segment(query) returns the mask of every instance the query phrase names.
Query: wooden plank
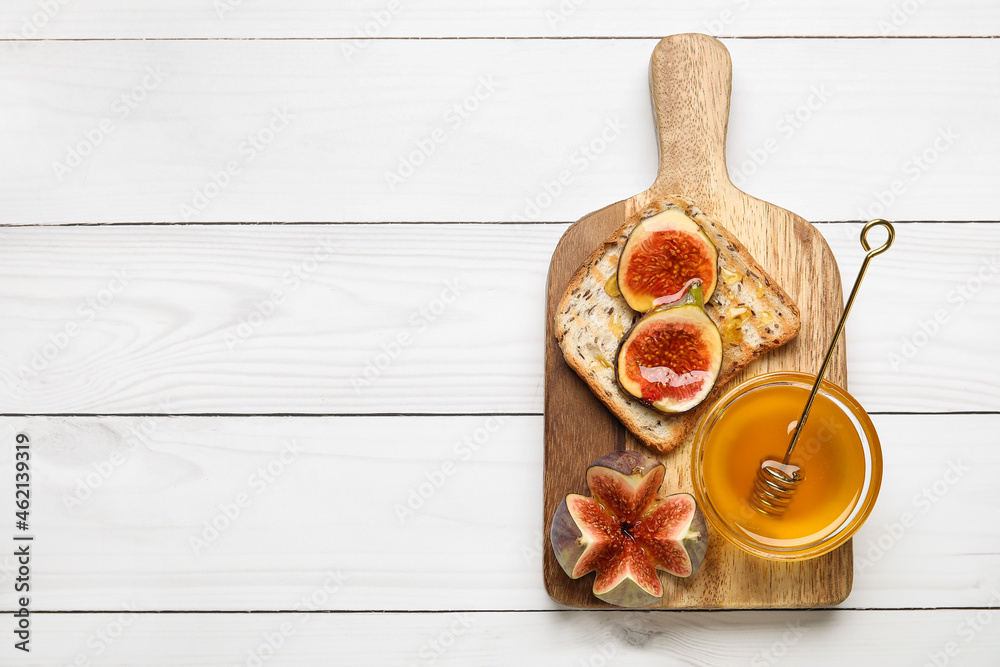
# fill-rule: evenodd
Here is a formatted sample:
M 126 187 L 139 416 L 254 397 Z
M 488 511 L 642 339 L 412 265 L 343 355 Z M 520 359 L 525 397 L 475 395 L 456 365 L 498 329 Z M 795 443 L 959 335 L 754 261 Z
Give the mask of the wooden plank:
M 124 226 L 0 229 L 0 402 L 9 413 L 409 413 L 542 412 L 543 293 L 547 266 L 564 225 L 365 225 Z M 850 390 L 870 411 L 1000 410 L 992 343 L 1000 326 L 1000 285 L 995 268 L 1000 245 L 1000 226 L 985 224 L 900 224 L 896 246 L 873 264 L 847 330 Z M 855 225 L 820 225 L 849 283 L 862 257 Z M 114 278 L 123 271 L 128 285 Z
M 0 336 L 6 354 L 0 392 L 8 412 L 205 412 L 296 413 L 541 411 L 541 307 L 545 265 L 560 229 L 554 226 L 317 226 L 9 228 L 2 251 L 1 302 L 20 305 L 5 311 Z M 447 237 L 468 239 L 448 248 Z
M 324 609 L 438 609 L 546 607 L 537 565 L 525 559 L 540 530 L 541 419 L 536 417 L 394 418 L 148 418 L 59 418 L 5 419 L 5 423 L 32 438 L 36 468 L 31 529 L 35 537 L 35 609 L 119 609 L 124 602 L 142 609 L 288 609 L 328 578 L 341 583 L 341 591 L 320 606 Z M 482 490 L 501 481 L 515 493 L 500 504 Z M 3 449 L 3 479 L 13 479 L 12 448 Z M 13 586 L 0 587 L 0 610 L 13 607 Z M 9 556 L 3 561 L 8 579 L 15 564 Z
M 942 7 L 934 4 L 881 4 L 852 0 L 831 5 L 814 0 L 800 2 L 781 0 L 763 6 L 744 0 L 695 5 L 674 0 L 575 1 L 542 5 L 524 0 L 487 0 L 471 6 L 458 0 L 437 0 L 415 4 L 382 0 L 346 3 L 326 3 L 319 0 L 261 0 L 251 3 L 240 0 L 148 2 L 140 9 L 123 0 L 75 0 L 71 3 L 39 3 L 28 0 L 8 0 L 0 13 L 0 23 L 7 38 L 187 38 L 334 37 L 343 38 L 390 37 L 639 36 L 654 37 L 683 32 L 704 32 L 716 35 L 988 35 L 1000 33 L 1000 14 L 992 4 L 975 0 L 959 0 Z
M 0 432 L 26 432 L 33 446 L 33 610 L 290 610 L 327 582 L 338 591 L 315 603 L 325 610 L 555 609 L 542 584 L 542 421 L 541 417 L 472 417 L 254 418 L 248 417 L 96 418 L 5 418 Z M 1000 567 L 1000 526 L 982 519 L 1000 511 L 993 481 L 1000 476 L 1000 450 L 994 445 L 1000 417 L 996 415 L 875 416 L 885 455 L 885 477 L 875 513 L 856 538 L 856 582 L 846 607 L 997 607 L 988 599 Z M 0 554 L 0 609 L 14 609 L 12 549 Z M 13 480 L 12 446 L 0 451 L 0 479 Z M 303 451 L 281 458 L 287 442 Z M 951 463 L 968 468 L 956 478 Z M 920 499 L 924 489 L 936 500 Z M 217 537 L 205 527 L 216 523 Z M 240 493 L 250 501 L 238 506 Z
M 380 40 L 348 60 L 341 41 L 196 41 L 28 42 L 0 50 L 0 82 L 10 100 L 0 111 L 0 140 L 8 149 L 0 165 L 4 223 L 232 221 L 569 221 L 647 188 L 657 170 L 645 75 L 654 40 Z M 1000 136 L 991 130 L 1000 102 L 1000 45 L 990 40 L 885 40 L 764 39 L 727 41 L 734 63 L 733 111 L 728 140 L 729 169 L 738 187 L 815 220 L 846 220 L 877 215 L 910 220 L 995 220 L 992 186 L 1000 177 Z
M 430 664 L 442 665 L 563 664 L 752 665 L 807 662 L 811 665 L 876 664 L 933 664 L 934 657 L 958 664 L 990 664 L 1000 649 L 1000 627 L 994 610 L 975 612 L 965 610 L 873 611 L 826 611 L 801 612 L 656 612 L 592 612 L 401 614 L 211 614 L 147 615 L 123 614 L 35 616 L 31 658 L 40 664 L 69 665 L 79 656 L 110 666 L 142 665 L 180 667 L 199 665 L 298 665 L 361 664 L 369 665 Z

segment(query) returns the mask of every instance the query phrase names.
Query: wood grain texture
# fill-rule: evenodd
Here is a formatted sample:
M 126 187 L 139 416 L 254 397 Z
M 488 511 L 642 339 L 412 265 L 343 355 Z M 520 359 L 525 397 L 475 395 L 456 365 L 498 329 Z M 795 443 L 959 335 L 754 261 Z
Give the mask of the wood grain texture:
M 745 664 L 804 664 L 823 666 L 894 664 L 923 665 L 952 642 L 960 652 L 956 664 L 991 665 L 1000 649 L 1000 626 L 993 612 L 983 612 L 993 621 L 982 625 L 969 610 L 871 611 L 822 610 L 806 614 L 801 612 L 595 612 L 400 614 L 329 614 L 39 615 L 35 620 L 38 633 L 31 664 L 70 665 L 79 655 L 108 667 L 129 667 L 138 663 L 152 667 L 199 667 L 209 665 L 254 665 L 253 656 L 268 666 L 391 665 L 590 665 L 611 664 L 718 667 Z M 121 633 L 109 644 L 101 640 L 100 631 Z M 281 646 L 269 651 L 268 637 Z M 967 634 L 974 625 L 981 631 Z
M 30 227 L 0 228 L 0 401 L 8 413 L 298 413 L 325 414 L 405 412 L 456 413 L 506 412 L 542 414 L 544 284 L 549 260 L 565 225 L 470 224 L 466 225 L 309 225 Z M 901 224 L 895 247 L 873 264 L 846 331 L 851 391 L 870 411 L 1000 410 L 993 343 L 1000 321 L 1000 227 L 989 223 Z M 820 224 L 846 277 L 855 275 L 861 259 L 857 224 Z M 91 313 L 87 303 L 101 297 L 117 270 L 132 276 L 127 287 L 102 310 Z M 402 334 L 409 342 L 376 376 L 370 376 Z M 461 295 L 451 304 L 436 303 L 449 280 L 456 283 Z M 79 326 L 77 334 L 60 348 L 53 343 L 71 322 Z M 335 249 L 330 259 L 313 263 L 325 242 Z M 276 289 L 285 297 L 275 310 L 266 303 Z M 350 313 L 347 317 L 325 317 L 321 313 Z M 945 322 L 933 329 L 937 315 Z
M 36 483 L 43 533 L 35 563 L 36 609 L 283 609 L 317 593 L 338 565 L 349 579 L 320 606 L 349 613 L 316 613 L 303 622 L 289 614 L 143 614 L 107 647 L 98 633 L 117 630 L 118 615 L 37 613 L 31 655 L 0 647 L 3 665 L 250 665 L 255 651 L 267 665 L 394 664 L 775 664 L 813 664 L 924 663 L 954 640 L 962 654 L 951 662 L 990 664 L 999 652 L 996 617 L 969 641 L 958 634 L 975 610 L 677 613 L 554 612 L 539 575 L 542 418 L 516 416 L 467 462 L 454 445 L 483 425 L 485 417 L 207 417 L 162 419 L 135 452 L 125 446 L 145 420 L 105 417 L 2 419 L 46 442 Z M 0 4 L 0 142 L 0 224 L 171 222 L 282 105 L 298 116 L 196 219 L 207 221 L 567 221 L 646 188 L 656 169 L 644 69 L 654 40 L 353 40 L 389 2 L 302 0 L 58 0 L 11 0 Z M 282 275 L 311 255 L 324 227 L 37 229 L 0 229 L 0 384 L 70 321 L 84 325 L 24 399 L 0 394 L 0 410 L 112 412 L 542 412 L 542 285 L 562 225 L 347 227 L 333 232 L 343 251 L 292 292 Z M 996 220 L 1000 48 L 985 39 L 791 39 L 727 40 L 736 67 L 728 150 L 732 176 L 741 187 L 816 220 L 856 219 L 898 180 L 905 191 L 888 207 L 889 219 Z M 1000 551 L 995 487 L 1000 474 L 997 415 L 876 415 L 887 457 L 887 475 L 875 515 L 856 539 L 856 558 L 894 539 L 872 566 L 857 565 L 850 607 L 993 607 Z M 1000 410 L 994 343 L 1000 323 L 1000 291 L 988 282 L 968 301 L 947 300 L 1000 250 L 1000 225 L 911 225 L 866 281 L 887 299 L 859 303 L 847 335 L 852 391 L 874 410 Z M 378 33 L 386 37 L 649 35 L 702 31 L 741 35 L 879 35 L 900 1 L 679 3 L 675 0 L 594 0 L 540 4 L 523 0 L 402 0 L 400 13 Z M 200 558 L 184 542 L 276 455 L 288 437 L 308 448 Z M 889 34 L 997 34 L 996 3 L 960 0 L 923 4 Z M 390 340 L 457 275 L 464 297 L 417 337 L 371 387 L 356 395 L 349 379 Z M 404 527 L 382 536 L 377 529 L 395 519 L 392 505 L 450 461 L 457 472 Z M 441 126 L 448 138 L 407 183 L 390 192 L 383 174 Z M 289 299 L 232 353 L 221 339 L 276 287 Z M 116 450 L 129 458 L 72 514 L 61 498 Z M 59 181 L 51 167 L 107 117 L 115 126 L 84 164 Z M 442 116 L 492 73 L 501 86 L 468 121 L 454 129 Z M 128 289 L 91 321 L 77 310 L 122 267 L 136 271 Z M 168 77 L 125 119 L 110 106 L 159 65 Z M 821 225 L 846 277 L 853 273 L 857 234 L 847 225 Z M 946 472 L 952 459 L 972 469 L 927 511 L 913 503 Z M 949 320 L 898 367 L 888 361 L 940 308 Z M 950 126 L 960 137 L 913 181 L 912 160 Z M 617 119 L 625 130 L 580 172 L 572 158 Z M 536 215 L 525 210 L 566 169 L 573 181 Z M 9 549 L 0 556 L 0 609 L 12 609 Z M 344 475 L 358 464 L 385 473 L 384 486 Z M 272 657 L 264 644 L 288 619 L 293 632 Z M 899 540 L 887 531 L 906 511 L 919 519 Z M 513 490 L 505 507 L 482 496 L 505 483 Z M 10 480 L 9 448 L 0 448 L 0 480 Z M 793 646 L 783 642 L 790 623 L 807 631 Z M 466 626 L 445 653 L 430 648 Z M 818 110 L 801 109 L 817 99 L 814 89 L 831 93 Z M 439 613 L 449 609 L 504 609 L 507 613 Z M 331 41 L 238 41 L 333 36 Z M 790 134 L 787 115 L 811 115 Z M 4 612 L 0 630 L 11 638 L 11 615 Z M 127 42 L 52 41 L 119 37 Z
M 17 159 L 0 162 L 1 222 L 16 224 L 96 222 L 259 221 L 569 221 L 647 188 L 656 170 L 646 71 L 654 40 L 375 40 L 349 61 L 339 41 L 32 42 L 0 49 L 0 83 L 10 99 L 0 110 L 0 140 Z M 915 220 L 994 220 L 997 216 L 992 187 L 1000 178 L 1000 135 L 992 131 L 1000 104 L 999 72 L 1000 44 L 995 40 L 852 40 L 754 39 L 727 41 L 737 68 L 727 154 L 735 184 L 768 201 L 778 201 L 811 220 L 849 220 L 872 216 L 862 212 L 888 201 L 887 218 Z M 265 131 L 277 108 L 294 116 L 263 150 L 253 149 L 247 138 Z M 78 149 L 91 152 L 68 174 L 53 171 Z M 386 174 L 396 173 L 420 162 L 403 182 L 388 184 Z M 140 88 L 150 68 L 163 78 L 151 91 Z M 226 168 L 232 161 L 237 172 L 225 186 Z M 491 93 L 480 79 L 496 84 Z
M 33 610 L 288 610 L 339 571 L 341 587 L 315 605 L 322 610 L 550 610 L 558 607 L 545 593 L 542 575 L 542 516 L 543 417 L 506 417 L 501 424 L 488 417 L 102 417 L 2 417 L 0 433 L 24 432 L 32 438 L 34 467 L 32 527 L 36 540 Z M 1000 589 L 1000 524 L 982 519 L 1000 512 L 994 481 L 1000 477 L 1000 448 L 995 446 L 1000 415 L 875 415 L 886 461 L 883 488 L 872 516 L 855 538 L 855 586 L 844 608 L 991 607 L 991 589 Z M 12 549 L 0 553 L 0 610 L 14 609 Z M 0 479 L 13 479 L 12 449 L 0 449 Z M 241 492 L 251 500 L 226 527 L 226 517 Z M 294 459 L 280 458 L 289 441 L 301 450 Z M 206 521 L 223 526 L 216 537 L 206 533 Z M 907 512 L 914 517 L 901 532 L 898 526 Z M 271 483 L 258 471 L 270 469 Z M 956 479 L 953 464 L 965 470 Z
M 646 207 L 671 193 L 689 197 L 708 215 L 730 230 L 800 307 L 801 327 L 797 339 L 752 363 L 726 386 L 734 386 L 746 378 L 776 370 L 814 371 L 819 368 L 842 309 L 842 292 L 836 260 L 819 231 L 797 215 L 745 194 L 731 183 L 726 166 L 725 145 L 732 72 L 729 54 L 721 43 L 703 35 L 675 35 L 658 42 L 650 61 L 650 82 L 661 160 L 656 182 L 646 192 L 587 216 L 570 227 L 553 256 L 548 285 L 545 404 L 545 536 L 549 531 L 553 511 L 567 493 L 587 493 L 582 486 L 586 466 L 612 448 L 647 451 L 594 399 L 581 397 L 590 390 L 565 364 L 551 329 L 555 310 L 570 278 L 588 254 L 624 223 L 638 219 Z M 750 557 L 714 534 L 703 568 L 687 581 L 663 575 L 664 596 L 653 608 L 725 607 L 729 608 L 830 606 L 845 600 L 851 589 L 853 574 L 850 543 L 819 558 L 797 563 L 776 563 Z M 556 601 L 576 607 L 610 608 L 591 594 L 592 576 L 570 581 L 555 559 L 553 551 L 546 550 L 545 588 Z M 666 492 L 691 491 L 690 468 L 693 431 L 682 445 L 668 454 L 652 453 L 667 465 Z M 826 377 L 846 387 L 846 353 L 841 345 Z
M 0 11 L 0 31 L 9 38 L 40 37 L 47 39 L 76 38 L 323 38 L 393 37 L 652 36 L 688 31 L 741 36 L 770 35 L 994 35 L 1000 33 L 1000 14 L 995 6 L 975 0 L 954 0 L 945 6 L 927 3 L 901 9 L 890 3 L 844 0 L 833 5 L 815 0 L 777 0 L 764 5 L 741 0 L 697 4 L 672 0 L 589 0 L 585 2 L 539 4 L 530 0 L 485 0 L 472 4 L 458 0 L 390 3 L 386 0 L 369 0 L 331 3 L 320 0 L 260 0 L 256 2 L 183 0 L 146 2 L 139 7 L 125 0 L 73 0 L 52 15 L 33 22 L 40 6 L 31 0 L 7 0 Z
M 545 264 L 560 230 L 552 226 L 490 227 L 335 226 L 222 226 L 9 228 L 0 247 L 0 300 L 18 306 L 2 313 L 0 395 L 7 412 L 313 413 L 508 412 L 540 411 L 542 354 L 537 344 L 543 327 L 541 309 Z M 469 231 L 476 238 L 452 246 L 444 238 Z

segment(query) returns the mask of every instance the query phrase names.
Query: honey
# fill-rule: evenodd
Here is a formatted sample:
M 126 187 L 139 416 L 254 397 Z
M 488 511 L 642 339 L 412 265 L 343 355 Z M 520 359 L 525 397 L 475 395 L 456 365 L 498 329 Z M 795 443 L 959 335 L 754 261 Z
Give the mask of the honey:
M 611 369 L 614 366 L 602 355 L 598 354 L 589 366 L 592 371 L 600 371 L 601 368 Z
M 588 352 L 594 357 L 590 365 L 590 370 L 600 372 L 600 368 L 614 368 L 613 364 L 604 356 L 601 349 L 593 343 L 588 343 L 587 348 Z
M 743 334 L 741 330 L 744 323 L 751 317 L 751 313 L 750 309 L 744 306 L 729 307 L 725 312 L 725 317 L 720 332 L 725 340 L 732 342 L 742 342 L 743 338 Z
M 881 456 L 873 426 L 864 411 L 840 388 L 827 383 L 817 397 L 789 463 L 800 468 L 803 478 L 785 514 L 777 517 L 762 514 L 749 505 L 757 472 L 764 460 L 782 460 L 809 393 L 809 381 L 759 382 L 757 378 L 732 391 L 710 411 L 700 429 L 694 460 L 695 490 L 709 519 L 730 540 L 755 554 L 775 558 L 809 557 L 826 552 L 846 540 L 866 517 L 877 493 L 881 475 Z M 783 374 L 806 379 L 804 374 Z
M 617 273 L 613 273 L 607 280 L 605 283 L 604 288 L 607 294 L 612 297 L 616 297 L 621 296 L 617 281 Z
M 609 329 L 616 338 L 620 340 L 624 334 L 624 327 L 616 312 L 608 326 Z
M 728 286 L 740 281 L 744 278 L 744 274 L 732 270 L 725 266 L 721 266 L 719 270 L 720 275 L 724 284 Z

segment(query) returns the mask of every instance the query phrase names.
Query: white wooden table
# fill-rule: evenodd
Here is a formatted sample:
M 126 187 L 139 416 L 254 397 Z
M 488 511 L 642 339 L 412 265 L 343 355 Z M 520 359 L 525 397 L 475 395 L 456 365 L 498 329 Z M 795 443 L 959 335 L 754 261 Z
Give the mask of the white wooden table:
M 319 0 L 7 0 L 0 9 L 0 192 L 0 399 L 4 444 L 0 458 L 2 665 L 445 665 L 1000 664 L 1000 357 L 1000 220 L 997 201 L 1000 137 L 1000 5 L 981 1 L 717 2 L 700 6 L 674 0 L 528 0 L 323 2 Z M 559 609 L 541 587 L 542 298 L 548 258 L 569 221 L 647 188 L 656 170 L 645 66 L 657 37 L 690 30 L 720 35 L 733 56 L 734 80 L 728 156 L 735 183 L 816 222 L 834 250 L 848 285 L 859 263 L 858 220 L 881 216 L 897 221 L 897 245 L 874 265 L 848 330 L 850 389 L 874 415 L 885 453 L 885 480 L 876 511 L 855 539 L 855 591 L 839 608 L 813 611 L 584 613 Z M 30 654 L 14 650 L 18 567 L 12 537 L 31 533 Z M 14 436 L 32 439 L 30 531 L 14 529 Z

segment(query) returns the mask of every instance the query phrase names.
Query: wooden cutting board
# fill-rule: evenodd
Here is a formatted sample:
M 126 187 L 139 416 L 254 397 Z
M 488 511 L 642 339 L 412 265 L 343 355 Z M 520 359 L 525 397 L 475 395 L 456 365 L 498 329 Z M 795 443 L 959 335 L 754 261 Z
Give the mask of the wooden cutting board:
M 718 40 L 697 33 L 667 36 L 656 45 L 650 62 L 650 83 L 659 150 L 659 172 L 649 190 L 585 216 L 569 228 L 559 242 L 551 262 L 547 288 L 544 511 L 544 580 L 549 595 L 562 604 L 587 608 L 613 608 L 591 594 L 594 574 L 572 581 L 562 570 L 548 544 L 552 514 L 567 493 L 586 493 L 585 470 L 590 462 L 613 449 L 638 450 L 661 459 L 668 468 L 663 492 L 691 491 L 690 468 L 692 437 L 668 455 L 656 454 L 641 446 L 565 363 L 552 332 L 554 311 L 572 275 L 590 253 L 627 219 L 632 219 L 651 202 L 669 193 L 691 197 L 707 214 L 727 226 L 800 306 L 802 330 L 793 342 L 762 357 L 731 381 L 731 386 L 753 376 L 780 369 L 816 373 L 842 310 L 842 291 L 838 267 L 828 246 L 818 231 L 800 216 L 748 195 L 735 187 L 728 176 L 725 147 L 732 74 L 729 52 Z M 651 608 L 740 608 L 829 606 L 843 601 L 851 591 L 853 576 L 851 543 L 823 556 L 799 563 L 772 563 L 743 553 L 716 534 L 711 536 L 708 555 L 701 569 L 687 581 L 663 573 L 664 598 Z M 826 377 L 846 387 L 846 353 L 842 343 Z

